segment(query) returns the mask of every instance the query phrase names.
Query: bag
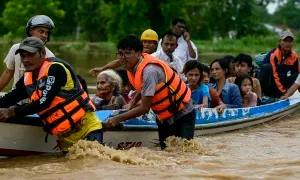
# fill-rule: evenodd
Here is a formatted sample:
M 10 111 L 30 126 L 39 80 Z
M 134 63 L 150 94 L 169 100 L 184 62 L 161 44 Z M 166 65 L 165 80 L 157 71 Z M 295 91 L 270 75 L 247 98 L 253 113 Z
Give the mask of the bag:
M 264 60 L 264 59 L 268 53 L 267 51 L 266 53 L 264 53 L 258 54 L 254 56 L 254 62 L 259 68 L 261 66 Z
M 253 77 L 257 78 L 259 73 L 260 73 L 260 68 L 262 65 L 265 58 L 268 53 L 267 51 L 266 53 L 264 53 L 258 54 L 254 56 L 254 63 L 253 63 L 254 65 L 252 71 Z

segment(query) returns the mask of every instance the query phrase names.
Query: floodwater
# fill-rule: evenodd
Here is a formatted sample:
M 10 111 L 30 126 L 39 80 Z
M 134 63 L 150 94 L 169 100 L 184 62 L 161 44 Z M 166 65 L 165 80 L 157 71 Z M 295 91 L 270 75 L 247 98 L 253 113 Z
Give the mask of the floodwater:
M 280 120 L 274 121 L 248 128 L 220 134 L 197 137 L 189 143 L 183 143 L 175 138 L 170 138 L 168 150 L 162 151 L 157 149 L 141 148 L 133 148 L 129 150 L 117 150 L 102 146 L 96 143 L 82 141 L 72 148 L 70 152 L 67 156 L 57 155 L 47 155 L 28 157 L 22 157 L 3 159 L 0 160 L 0 179 L 57 179 L 61 180 L 78 179 L 149 179 L 273 179 L 300 179 L 300 133 L 299 118 L 300 112 L 297 113 Z

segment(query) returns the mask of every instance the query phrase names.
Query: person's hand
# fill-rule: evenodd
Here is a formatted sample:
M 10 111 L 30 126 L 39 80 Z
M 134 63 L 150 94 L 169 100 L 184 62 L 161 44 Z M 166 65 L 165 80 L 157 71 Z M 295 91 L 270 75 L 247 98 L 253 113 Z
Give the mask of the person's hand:
M 191 40 L 190 39 L 190 34 L 187 32 L 185 32 L 183 36 L 183 38 L 187 41 Z
M 287 100 L 288 98 L 287 94 L 285 94 L 279 98 L 281 99 L 279 100 Z
M 92 69 L 88 72 L 94 76 L 99 74 L 99 73 L 103 71 L 103 67 L 96 67 Z
M 113 129 L 119 122 L 119 120 L 115 117 L 111 117 L 113 118 L 109 118 L 102 123 L 103 127 L 103 130 L 106 131 Z
M 196 106 L 199 111 L 201 111 L 202 107 L 203 109 L 203 104 L 198 104 L 200 105 L 196 105 Z
M 125 105 L 121 108 L 129 110 L 131 106 L 130 104 L 127 104 Z
M 5 121 L 10 118 L 14 116 L 15 114 L 14 109 L 12 108 L 0 108 L 0 121 Z
M 222 113 L 223 113 L 226 108 L 226 105 L 224 104 L 222 104 L 220 105 L 216 107 L 215 106 L 217 113 L 221 114 Z

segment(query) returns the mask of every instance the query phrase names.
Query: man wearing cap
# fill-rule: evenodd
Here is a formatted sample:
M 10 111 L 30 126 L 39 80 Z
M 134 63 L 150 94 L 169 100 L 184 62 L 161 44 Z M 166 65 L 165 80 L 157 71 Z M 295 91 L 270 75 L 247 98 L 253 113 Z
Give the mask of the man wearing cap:
M 12 46 L 5 59 L 4 60 L 5 65 L 6 63 L 6 68 L 0 78 L 0 91 L 4 89 L 12 78 L 14 76 L 13 87 L 14 88 L 17 81 L 23 76 L 25 69 L 22 63 L 21 64 L 21 59 L 19 54 L 15 54 L 16 51 L 19 47 L 20 43 L 17 43 Z M 37 37 L 41 39 L 44 43 L 45 45 L 50 39 L 50 33 L 54 28 L 54 24 L 52 20 L 47 16 L 43 15 L 38 15 L 33 17 L 32 17 L 28 22 L 26 26 L 26 35 L 29 37 Z M 45 47 L 46 55 L 46 57 L 54 57 L 54 55 L 49 49 Z
M 72 67 L 64 61 L 57 58 L 45 58 L 45 49 L 44 42 L 40 39 L 36 37 L 27 37 L 20 45 L 15 54 L 20 54 L 21 60 L 25 68 L 25 73 L 17 83 L 15 88 L 0 98 L 0 121 L 4 121 L 16 115 L 20 116 L 24 116 L 37 113 L 44 124 L 44 130 L 47 133 L 46 138 L 47 139 L 48 134 L 57 135 L 60 142 L 61 148 L 64 152 L 68 151 L 68 148 L 81 139 L 102 142 L 102 126 L 99 119 L 94 112 L 95 108 L 89 97 L 82 87 Z M 30 103 L 22 106 L 12 106 L 17 102 L 26 98 L 30 98 Z
M 260 81 L 262 88 L 263 95 L 277 98 L 281 97 L 292 85 L 295 81 L 300 71 L 298 56 L 296 52 L 292 50 L 294 43 L 294 37 L 292 33 L 288 31 L 283 31 L 280 36 L 279 46 L 276 48 L 271 50 L 265 57 L 259 73 L 258 78 Z

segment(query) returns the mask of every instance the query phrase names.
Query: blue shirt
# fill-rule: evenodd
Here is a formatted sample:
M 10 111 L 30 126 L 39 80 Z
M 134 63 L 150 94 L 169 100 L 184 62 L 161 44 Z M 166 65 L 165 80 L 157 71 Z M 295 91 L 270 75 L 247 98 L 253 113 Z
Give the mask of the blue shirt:
M 209 87 L 206 85 L 202 83 L 193 93 L 192 91 L 191 97 L 193 101 L 193 103 L 194 105 L 199 104 L 203 104 L 203 99 L 204 97 L 208 97 L 208 102 L 210 102 L 210 100 Z
M 235 84 L 230 83 L 226 80 L 225 84 L 220 95 L 220 97 L 225 105 L 229 108 L 242 108 L 242 99 L 240 93 L 239 87 Z M 209 87 L 213 88 L 217 90 L 217 84 L 209 84 Z

